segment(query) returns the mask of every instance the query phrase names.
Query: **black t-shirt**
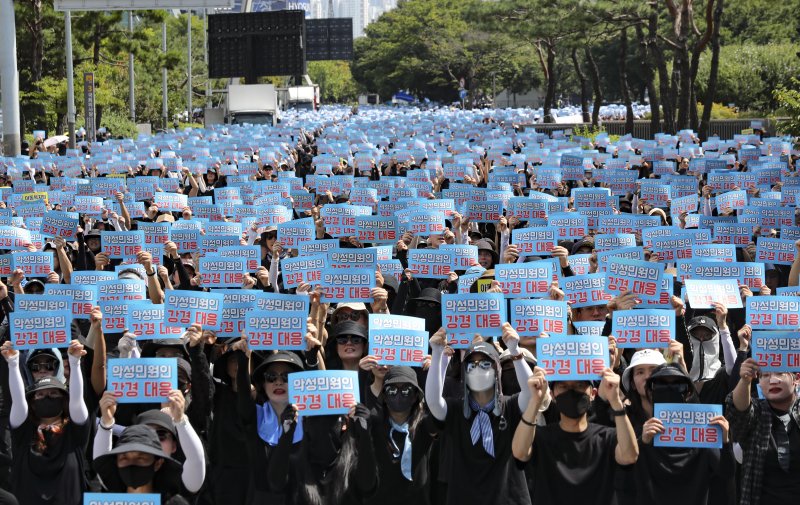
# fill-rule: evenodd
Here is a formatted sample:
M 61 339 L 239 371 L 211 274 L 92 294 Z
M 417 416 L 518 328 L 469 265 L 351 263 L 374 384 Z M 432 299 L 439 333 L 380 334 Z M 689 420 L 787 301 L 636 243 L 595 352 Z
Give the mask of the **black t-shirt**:
M 436 428 L 429 415 L 425 415 L 418 425 L 411 443 L 412 463 L 412 482 L 402 474 L 400 457 L 394 457 L 394 448 L 388 439 L 391 431 L 390 423 L 384 418 L 382 406 L 375 407 L 370 425 L 373 444 L 379 475 L 379 485 L 376 494 L 367 502 L 376 505 L 425 505 L 430 503 L 429 491 L 431 448 Z M 392 438 L 397 448 L 403 453 L 406 435 L 396 431 L 392 433 Z
M 796 502 L 800 493 L 800 430 L 793 419 L 789 422 L 788 434 L 790 447 L 790 463 L 788 472 L 784 471 L 778 463 L 777 446 L 774 436 L 770 434 L 770 442 L 766 455 L 760 505 L 783 505 Z M 778 417 L 773 417 L 773 432 L 777 429 L 784 429 L 783 422 Z
M 493 433 L 495 458 L 487 454 L 480 440 L 474 446 L 471 439 L 470 431 L 475 415 L 472 411 L 468 419 L 464 417 L 462 400 L 447 400 L 447 412 L 444 429 L 446 436 L 443 440 L 447 446 L 452 459 L 449 465 L 439 469 L 445 474 L 443 480 L 448 483 L 446 505 L 463 505 L 467 503 L 479 503 L 483 505 L 530 505 L 531 501 L 522 466 L 513 458 L 511 448 L 512 439 L 521 414 L 518 403 L 518 394 L 510 397 L 502 397 L 504 408 L 502 419 L 489 413 Z
M 33 451 L 33 444 L 37 437 L 38 425 L 29 419 L 20 426 L 11 430 L 13 448 L 12 479 L 12 491 L 17 498 L 20 504 L 29 505 L 45 504 L 50 505 L 75 505 L 81 502 L 85 482 L 82 467 L 82 454 L 87 448 L 91 425 L 87 422 L 81 426 L 69 421 L 63 428 L 59 436 L 49 435 L 47 449 L 41 454 Z
M 571 433 L 563 431 L 558 423 L 537 428 L 533 444 L 531 464 L 534 468 L 533 504 L 566 504 L 579 503 L 583 505 L 607 505 L 616 503 L 614 493 L 614 476 L 617 465 L 615 459 L 615 449 L 617 444 L 616 429 L 591 423 L 586 430 L 580 433 Z

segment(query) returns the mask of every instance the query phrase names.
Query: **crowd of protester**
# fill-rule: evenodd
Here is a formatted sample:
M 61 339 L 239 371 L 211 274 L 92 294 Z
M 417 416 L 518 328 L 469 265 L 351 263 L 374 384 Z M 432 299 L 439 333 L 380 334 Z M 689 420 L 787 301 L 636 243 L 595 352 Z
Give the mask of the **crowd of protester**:
M 646 139 L 598 137 L 587 140 L 562 131 L 549 136 L 516 126 L 514 111 L 437 112 L 329 109 L 318 114 L 288 115 L 279 127 L 228 126 L 82 144 L 78 150 L 32 149 L 28 158 L 0 158 L 4 226 L 29 229 L 41 222 L 12 196 L 47 192 L 41 211 L 77 211 L 72 200 L 84 192 L 68 180 L 120 177 L 125 183 L 97 215 L 81 213 L 74 238 L 38 236 L 15 249 L 53 253 L 53 273 L 34 278 L 15 268 L 0 283 L 2 366 L 0 373 L 0 503 L 77 505 L 85 492 L 158 493 L 165 504 L 562 504 L 790 504 L 800 496 L 800 414 L 798 370 L 764 372 L 749 353 L 753 331 L 742 309 L 715 302 L 712 309 L 694 309 L 686 301 L 679 277 L 668 289 L 677 324 L 668 347 L 655 349 L 617 348 L 611 322 L 614 311 L 635 309 L 643 300 L 626 291 L 569 312 L 567 334 L 578 334 L 580 323 L 598 321 L 609 344 L 609 364 L 594 381 L 552 380 L 537 363 L 537 343 L 549 335 L 523 336 L 507 320 L 500 323 L 501 338 L 475 336 L 467 349 L 453 349 L 453 336 L 442 328 L 442 294 L 461 292 L 502 292 L 493 267 L 543 259 L 523 254 L 511 238 L 513 229 L 548 225 L 506 213 L 494 222 L 476 222 L 458 201 L 442 233 L 419 237 L 400 228 L 391 253 L 401 268 L 377 272 L 369 302 L 342 300 L 334 305 L 321 301 L 324 287 L 302 282 L 292 289 L 285 286 L 282 263 L 301 253 L 279 242 L 277 226 L 259 222 L 258 198 L 278 192 L 292 219 L 313 218 L 316 240 L 337 239 L 339 248 L 371 248 L 355 234 L 331 236 L 323 216 L 325 206 L 346 203 L 356 187 L 414 188 L 415 195 L 397 209 L 428 199 L 447 199 L 448 189 L 469 187 L 475 201 L 522 196 L 567 199 L 566 211 L 580 213 L 572 194 L 576 188 L 612 188 L 605 171 L 636 172 L 634 186 L 615 190 L 613 214 L 658 216 L 658 225 L 676 230 L 698 228 L 701 220 L 741 216 L 741 210 L 719 210 L 711 200 L 728 190 L 745 190 L 750 200 L 780 199 L 796 176 L 798 152 L 790 139 L 769 137 L 759 130 L 728 140 L 701 141 L 692 131 Z M 93 306 L 87 319 L 73 319 L 68 345 L 54 349 L 15 350 L 9 320 L 20 298 L 44 294 L 50 284 L 70 284 L 79 272 L 108 271 L 147 285 L 146 299 L 161 305 L 168 290 L 206 291 L 200 250 L 183 250 L 168 240 L 159 259 L 143 249 L 128 263 L 111 257 L 103 248 L 103 232 L 144 229 L 142 222 L 206 227 L 210 221 L 197 212 L 216 202 L 222 188 L 240 188 L 243 201 L 223 208 L 224 222 L 244 223 L 239 244 L 260 246 L 260 264 L 244 276 L 240 290 L 307 296 L 310 308 L 303 352 L 252 350 L 242 335 L 222 336 L 196 323 L 170 339 L 143 339 L 128 330 L 104 332 L 101 306 Z M 358 372 L 360 400 L 346 415 L 299 416 L 288 395 L 291 373 L 310 370 L 346 370 Z M 122 404 L 106 384 L 109 360 L 147 357 L 176 358 L 179 383 L 162 404 Z M 710 420 L 723 434 L 722 448 L 664 448 L 653 443 L 665 426 L 653 413 L 656 403 L 721 404 L 724 414 Z M 387 366 L 369 352 L 369 314 L 405 315 L 423 319 L 430 346 L 417 367 Z M 478 250 L 471 267 L 438 279 L 416 275 L 409 264 L 410 250 L 438 248 L 444 244 L 472 244 Z M 715 190 L 698 160 L 724 160 L 730 173 L 752 173 L 757 162 L 742 159 L 741 152 L 754 149 L 784 167 L 776 181 Z M 558 279 L 599 271 L 595 224 L 587 236 L 559 242 L 549 253 L 559 263 Z M 696 181 L 697 211 L 680 213 L 643 197 L 641 180 L 664 179 L 676 174 Z M 800 253 L 791 264 L 768 264 L 760 286 L 740 285 L 741 299 L 775 296 L 779 289 L 798 285 Z M 154 191 L 189 195 L 187 208 L 170 211 L 133 192 L 137 180 L 155 181 Z M 559 156 L 583 156 L 582 174 L 543 188 L 538 170 L 559 165 Z M 737 248 L 735 262 L 755 262 L 759 237 L 782 237 L 788 226 L 757 230 L 746 245 Z M 641 228 L 633 232 L 645 258 L 675 273 L 676 264 L 644 245 Z M 353 176 L 353 188 L 324 187 L 321 174 Z M 560 282 L 554 281 L 546 299 L 569 300 Z M 259 181 L 292 183 L 290 196 Z M 255 207 L 256 219 L 243 221 L 237 207 Z M 516 182 L 497 182 L 496 173 L 517 175 Z M 381 191 L 378 200 L 392 201 L 393 190 Z M 459 281 L 472 274 L 472 286 Z

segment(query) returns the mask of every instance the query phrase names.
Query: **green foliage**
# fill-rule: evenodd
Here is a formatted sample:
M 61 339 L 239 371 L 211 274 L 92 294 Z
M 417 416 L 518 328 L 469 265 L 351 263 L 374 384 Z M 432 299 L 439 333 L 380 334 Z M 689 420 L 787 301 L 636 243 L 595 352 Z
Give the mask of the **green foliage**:
M 711 119 L 736 119 L 740 117 L 739 113 L 735 109 L 731 108 L 719 103 L 713 103 L 711 114 Z M 702 110 L 704 104 L 698 103 L 698 110 Z
M 800 80 L 793 78 L 792 81 L 793 89 L 781 88 L 774 90 L 773 94 L 776 101 L 780 104 L 781 112 L 789 118 L 779 123 L 779 131 L 796 137 L 800 137 Z
M 136 138 L 137 134 L 136 124 L 127 117 L 116 110 L 111 110 L 103 114 L 103 126 L 107 128 L 112 134 L 115 137 L 121 136 L 131 138 Z
M 353 78 L 349 62 L 343 61 L 314 61 L 308 63 L 308 74 L 312 81 L 320 86 L 320 97 L 322 103 L 344 103 L 353 102 L 357 99 L 358 90 L 357 85 Z
M 777 100 L 771 92 L 780 87 L 790 86 L 790 77 L 800 74 L 800 59 L 796 54 L 800 48 L 797 44 L 786 44 L 723 46 L 720 53 L 719 80 L 716 95 L 716 101 L 726 104 L 733 103 L 741 109 L 768 111 L 776 110 L 778 104 Z M 698 96 L 704 96 L 710 65 L 710 54 L 706 53 L 701 58 L 697 79 Z
M 605 127 L 599 126 L 586 125 L 584 126 L 578 126 L 573 129 L 573 135 L 571 139 L 576 137 L 589 138 L 593 143 L 601 133 L 606 133 Z M 618 135 L 608 135 L 610 142 L 617 142 L 621 136 Z

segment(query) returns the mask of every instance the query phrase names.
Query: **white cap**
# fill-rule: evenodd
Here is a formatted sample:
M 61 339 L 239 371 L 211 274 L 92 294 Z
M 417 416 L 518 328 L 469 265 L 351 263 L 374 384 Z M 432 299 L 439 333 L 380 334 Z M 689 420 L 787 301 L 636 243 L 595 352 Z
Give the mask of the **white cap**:
M 636 366 L 641 365 L 661 365 L 666 363 L 666 360 L 661 352 L 653 349 L 643 349 L 633 354 L 630 364 L 623 373 L 621 381 L 625 392 L 628 393 L 631 391 L 631 382 L 633 372 Z

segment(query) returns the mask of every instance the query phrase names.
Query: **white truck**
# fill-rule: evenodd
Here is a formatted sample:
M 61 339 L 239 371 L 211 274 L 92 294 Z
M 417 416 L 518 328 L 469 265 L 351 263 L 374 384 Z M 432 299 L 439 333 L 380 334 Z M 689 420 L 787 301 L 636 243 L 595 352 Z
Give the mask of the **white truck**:
M 253 84 L 249 85 L 235 84 L 229 84 L 225 120 L 226 124 L 251 124 L 276 126 L 279 120 L 279 111 L 276 88 L 273 84 Z
M 278 89 L 278 92 L 282 110 L 293 109 L 300 110 L 315 111 L 319 109 L 320 99 L 319 85 L 315 84 L 309 84 L 311 85 L 293 86 Z

